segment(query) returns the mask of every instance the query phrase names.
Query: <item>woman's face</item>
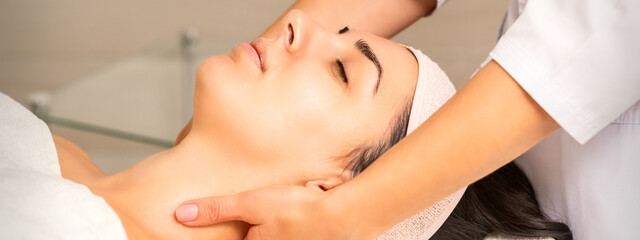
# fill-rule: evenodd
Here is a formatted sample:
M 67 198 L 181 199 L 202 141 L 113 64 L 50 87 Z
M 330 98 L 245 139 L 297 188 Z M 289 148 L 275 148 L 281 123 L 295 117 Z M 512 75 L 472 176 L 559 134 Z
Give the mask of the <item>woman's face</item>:
M 327 164 L 327 160 L 340 156 L 365 143 L 373 143 L 385 137 L 395 118 L 412 97 L 418 74 L 417 62 L 409 51 L 396 43 L 355 30 L 323 29 L 301 11 L 291 11 L 284 19 L 280 33 L 272 39 L 260 38 L 249 44 L 244 43 L 235 47 L 229 55 L 210 57 L 198 67 L 194 106 L 193 130 L 215 137 L 225 148 L 245 154 L 257 160 L 286 163 L 301 169 L 308 169 L 315 172 L 343 167 Z M 343 78 L 341 66 L 345 69 Z

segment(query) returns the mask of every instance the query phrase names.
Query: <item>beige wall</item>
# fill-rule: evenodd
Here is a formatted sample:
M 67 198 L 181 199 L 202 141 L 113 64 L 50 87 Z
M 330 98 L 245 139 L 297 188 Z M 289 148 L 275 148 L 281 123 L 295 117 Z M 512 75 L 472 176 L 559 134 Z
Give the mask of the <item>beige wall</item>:
M 125 59 L 129 59 L 147 51 L 178 48 L 179 33 L 187 26 L 195 28 L 201 33 L 199 55 L 224 54 L 240 41 L 250 41 L 275 20 L 294 1 L 290 0 L 275 1 L 257 0 L 231 1 L 197 0 L 111 0 L 107 1 L 87 0 L 1 0 L 0 5 L 0 90 L 25 104 L 27 94 L 34 90 L 52 90 L 89 78 L 96 79 L 96 73 L 110 72 L 105 69 Z M 432 16 L 422 19 L 393 39 L 399 42 L 420 48 L 440 65 L 459 89 L 485 58 L 495 42 L 496 32 L 506 9 L 506 0 L 451 0 Z M 133 164 L 136 160 L 162 149 L 60 127 L 52 127 L 53 131 L 78 143 L 104 168 L 111 172 Z M 160 91 L 162 86 L 148 91 Z
M 292 0 L 269 1 L 263 0 L 226 1 L 202 0 L 111 0 L 107 1 L 89 0 L 2 0 L 0 4 L 0 90 L 22 100 L 25 92 L 31 89 L 49 89 L 85 76 L 104 65 L 136 52 L 152 44 L 170 39 L 175 39 L 183 27 L 192 26 L 198 29 L 204 38 L 229 48 L 239 41 L 249 41 L 264 29 L 291 4 Z M 421 20 L 395 38 L 398 41 L 420 47 L 440 63 L 459 87 L 491 48 L 495 40 L 495 33 L 506 8 L 506 0 L 451 0 L 432 16 Z
M 417 47 L 439 64 L 449 76 L 454 85 L 458 88 L 464 84 L 486 58 L 496 42 L 497 33 L 506 10 L 507 0 L 449 0 L 446 4 L 432 15 L 417 22 L 393 39 L 397 41 Z

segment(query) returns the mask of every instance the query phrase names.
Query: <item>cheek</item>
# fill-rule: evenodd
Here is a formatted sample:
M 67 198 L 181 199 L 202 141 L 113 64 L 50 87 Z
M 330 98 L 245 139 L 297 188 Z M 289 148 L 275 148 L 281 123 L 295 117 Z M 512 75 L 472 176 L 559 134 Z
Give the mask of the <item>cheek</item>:
M 315 129 L 321 129 L 328 126 L 332 119 L 339 115 L 343 115 L 349 106 L 349 98 L 345 91 L 331 76 L 326 70 L 316 65 L 305 64 L 302 60 L 291 65 L 289 69 L 280 75 L 283 79 L 282 83 L 281 90 L 273 89 L 279 92 L 280 104 L 287 107 L 286 111 L 295 125 L 303 130 L 311 131 Z
M 244 140 L 255 149 L 260 149 L 267 154 L 281 158 L 296 159 L 300 161 L 334 150 L 332 142 L 326 140 L 335 137 L 334 131 L 341 129 L 336 127 L 337 117 L 343 115 L 347 106 L 344 92 L 333 84 L 324 70 L 301 61 L 297 61 L 270 74 L 256 86 L 251 96 L 244 96 L 251 101 L 250 106 L 244 106 L 251 109 L 254 113 L 244 129 L 239 129 L 248 137 Z
M 238 149 L 262 159 L 290 159 L 301 164 L 317 157 L 334 154 L 340 149 L 344 148 L 357 137 L 352 134 L 358 125 L 356 115 L 358 104 L 350 99 L 341 85 L 324 69 L 304 61 L 296 61 L 269 74 L 263 78 L 259 76 L 251 76 L 241 69 L 237 69 L 233 62 L 223 57 L 213 57 L 202 63 L 197 72 L 197 83 L 194 104 L 194 131 L 204 132 L 208 135 L 223 139 L 227 149 Z
M 273 97 L 278 103 L 271 105 L 275 109 L 266 117 L 274 120 L 269 130 L 284 129 L 286 134 L 279 134 L 283 139 L 277 140 L 287 144 L 289 150 L 294 149 L 303 156 L 302 160 L 314 156 L 325 155 L 330 158 L 343 154 L 342 150 L 352 148 L 354 144 L 363 142 L 367 135 L 359 130 L 369 122 L 365 117 L 367 112 L 363 109 L 366 104 L 356 97 L 349 95 L 346 89 L 324 69 L 313 66 L 304 66 L 304 64 L 295 64 L 289 70 L 278 75 L 283 78 L 273 81 L 280 81 L 276 88 L 269 91 L 274 92 Z M 281 119 L 273 119 L 281 115 Z

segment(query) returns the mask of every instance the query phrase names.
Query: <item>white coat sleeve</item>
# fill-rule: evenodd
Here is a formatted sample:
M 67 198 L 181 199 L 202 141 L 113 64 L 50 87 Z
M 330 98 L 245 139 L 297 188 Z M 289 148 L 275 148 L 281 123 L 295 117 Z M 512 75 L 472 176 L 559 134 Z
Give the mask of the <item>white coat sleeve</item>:
M 436 9 L 442 6 L 447 0 L 437 0 L 437 4 Z
M 529 1 L 520 16 L 503 36 L 491 53 L 491 57 L 501 65 L 564 130 L 582 145 L 627 109 L 640 99 L 640 19 L 640 0 L 536 0 Z

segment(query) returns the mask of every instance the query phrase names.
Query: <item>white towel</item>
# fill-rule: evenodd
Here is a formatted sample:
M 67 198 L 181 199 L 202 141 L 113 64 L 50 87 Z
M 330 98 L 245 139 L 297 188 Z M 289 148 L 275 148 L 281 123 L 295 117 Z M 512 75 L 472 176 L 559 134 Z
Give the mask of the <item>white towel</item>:
M 445 73 L 439 66 L 418 49 L 406 46 L 414 55 L 419 65 L 418 77 L 408 124 L 407 134 L 409 134 L 417 128 L 425 121 L 455 94 L 455 89 Z M 425 240 L 430 238 L 442 225 L 451 213 L 464 194 L 466 186 L 438 202 L 432 206 L 410 217 L 378 236 L 376 240 Z
M 37 118 L 33 114 L 9 97 L 0 92 L 0 239 L 126 239 L 126 235 L 118 216 L 102 198 L 93 194 L 87 187 L 62 178 L 55 147 L 51 134 L 46 124 Z

